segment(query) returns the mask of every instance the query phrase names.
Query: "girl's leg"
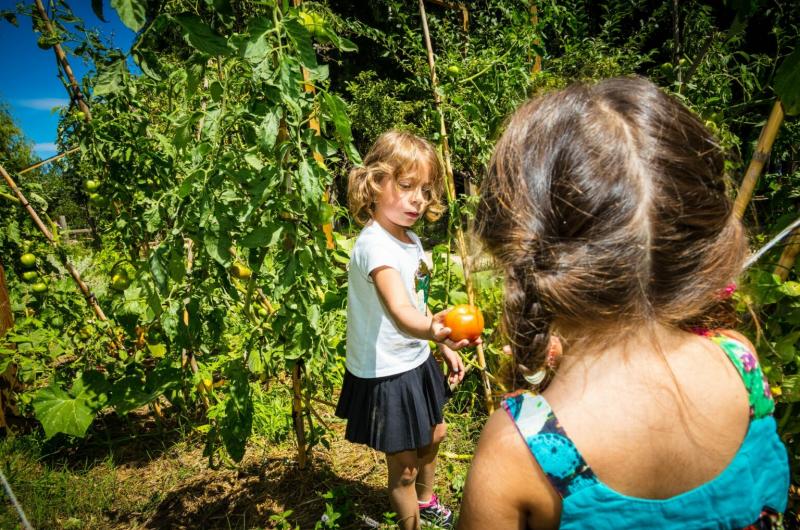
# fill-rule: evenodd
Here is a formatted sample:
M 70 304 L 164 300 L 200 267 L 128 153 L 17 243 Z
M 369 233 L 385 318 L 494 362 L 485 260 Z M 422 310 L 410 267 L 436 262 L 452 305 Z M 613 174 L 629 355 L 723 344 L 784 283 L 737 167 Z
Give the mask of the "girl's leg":
M 430 501 L 432 497 L 435 476 L 436 462 L 439 446 L 446 434 L 447 430 L 445 422 L 435 426 L 430 444 L 417 450 L 417 454 L 419 470 L 416 482 L 416 494 L 419 502 L 426 503 Z
M 388 486 L 391 506 L 397 514 L 398 526 L 403 530 L 416 530 L 419 526 L 419 512 L 415 487 L 418 473 L 418 456 L 417 451 L 411 450 L 386 455 L 388 467 Z

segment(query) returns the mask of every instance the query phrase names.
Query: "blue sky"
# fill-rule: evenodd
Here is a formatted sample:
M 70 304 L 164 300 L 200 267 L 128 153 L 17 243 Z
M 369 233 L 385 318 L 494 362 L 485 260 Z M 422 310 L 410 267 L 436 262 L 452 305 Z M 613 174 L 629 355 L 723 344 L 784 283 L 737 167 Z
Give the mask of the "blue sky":
M 0 100 L 9 105 L 12 116 L 29 141 L 35 144 L 35 153 L 45 159 L 57 153 L 55 147 L 58 118 L 58 112 L 51 112 L 53 107 L 69 104 L 68 95 L 57 75 L 55 55 L 52 49 L 42 50 L 37 45 L 37 34 L 32 30 L 30 17 L 17 16 L 19 27 L 0 19 L 0 70 L 3 74 L 3 80 L 0 84 Z M 92 12 L 90 0 L 67 0 L 75 15 L 83 19 L 87 28 L 95 28 L 100 31 L 103 42 L 110 43 L 128 53 L 135 34 L 121 23 L 115 11 L 110 6 L 110 0 L 104 0 L 104 16 L 108 22 L 104 23 Z M 88 72 L 89 66 L 76 57 L 67 55 L 70 65 L 79 80 Z M 13 10 L 17 0 L 0 0 L 0 10 Z

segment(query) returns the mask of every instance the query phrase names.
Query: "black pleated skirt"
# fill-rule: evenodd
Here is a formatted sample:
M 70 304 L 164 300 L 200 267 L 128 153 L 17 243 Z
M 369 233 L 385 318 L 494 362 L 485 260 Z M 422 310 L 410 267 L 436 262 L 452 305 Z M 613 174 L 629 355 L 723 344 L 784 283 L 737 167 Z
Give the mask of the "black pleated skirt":
M 443 422 L 443 407 L 450 396 L 450 390 L 440 366 L 431 355 L 422 365 L 407 372 L 379 378 L 359 378 L 346 371 L 336 411 L 337 416 L 347 420 L 345 438 L 351 442 L 364 444 L 384 453 L 392 453 L 420 448 L 430 444 L 434 426 Z

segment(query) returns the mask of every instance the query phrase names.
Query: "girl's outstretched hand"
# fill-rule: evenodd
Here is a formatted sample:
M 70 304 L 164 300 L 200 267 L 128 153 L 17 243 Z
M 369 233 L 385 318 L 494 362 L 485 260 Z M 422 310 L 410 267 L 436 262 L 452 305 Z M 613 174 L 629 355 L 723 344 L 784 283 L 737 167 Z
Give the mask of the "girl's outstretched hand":
M 459 350 L 465 347 L 471 347 L 482 343 L 482 340 L 479 336 L 476 340 L 463 339 L 459 341 L 452 341 L 449 337 L 452 330 L 444 324 L 444 317 L 451 310 L 449 308 L 433 315 L 430 327 L 430 331 L 433 341 L 444 345 L 453 350 Z
M 462 381 L 465 375 L 465 368 L 462 360 L 459 354 L 444 344 L 439 343 L 438 347 L 448 368 L 447 380 L 450 386 L 453 387 Z

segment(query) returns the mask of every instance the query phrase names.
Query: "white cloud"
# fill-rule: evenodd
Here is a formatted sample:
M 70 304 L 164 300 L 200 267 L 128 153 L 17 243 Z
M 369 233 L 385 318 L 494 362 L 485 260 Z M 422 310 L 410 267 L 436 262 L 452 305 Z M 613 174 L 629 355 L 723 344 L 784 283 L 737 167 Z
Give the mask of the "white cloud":
M 56 143 L 50 142 L 48 143 L 36 143 L 33 150 L 39 154 L 53 154 L 59 151 L 58 150 Z
M 17 101 L 17 104 L 22 107 L 40 110 L 50 110 L 54 107 L 68 105 L 70 100 L 63 98 L 35 98 L 33 99 L 21 99 Z

